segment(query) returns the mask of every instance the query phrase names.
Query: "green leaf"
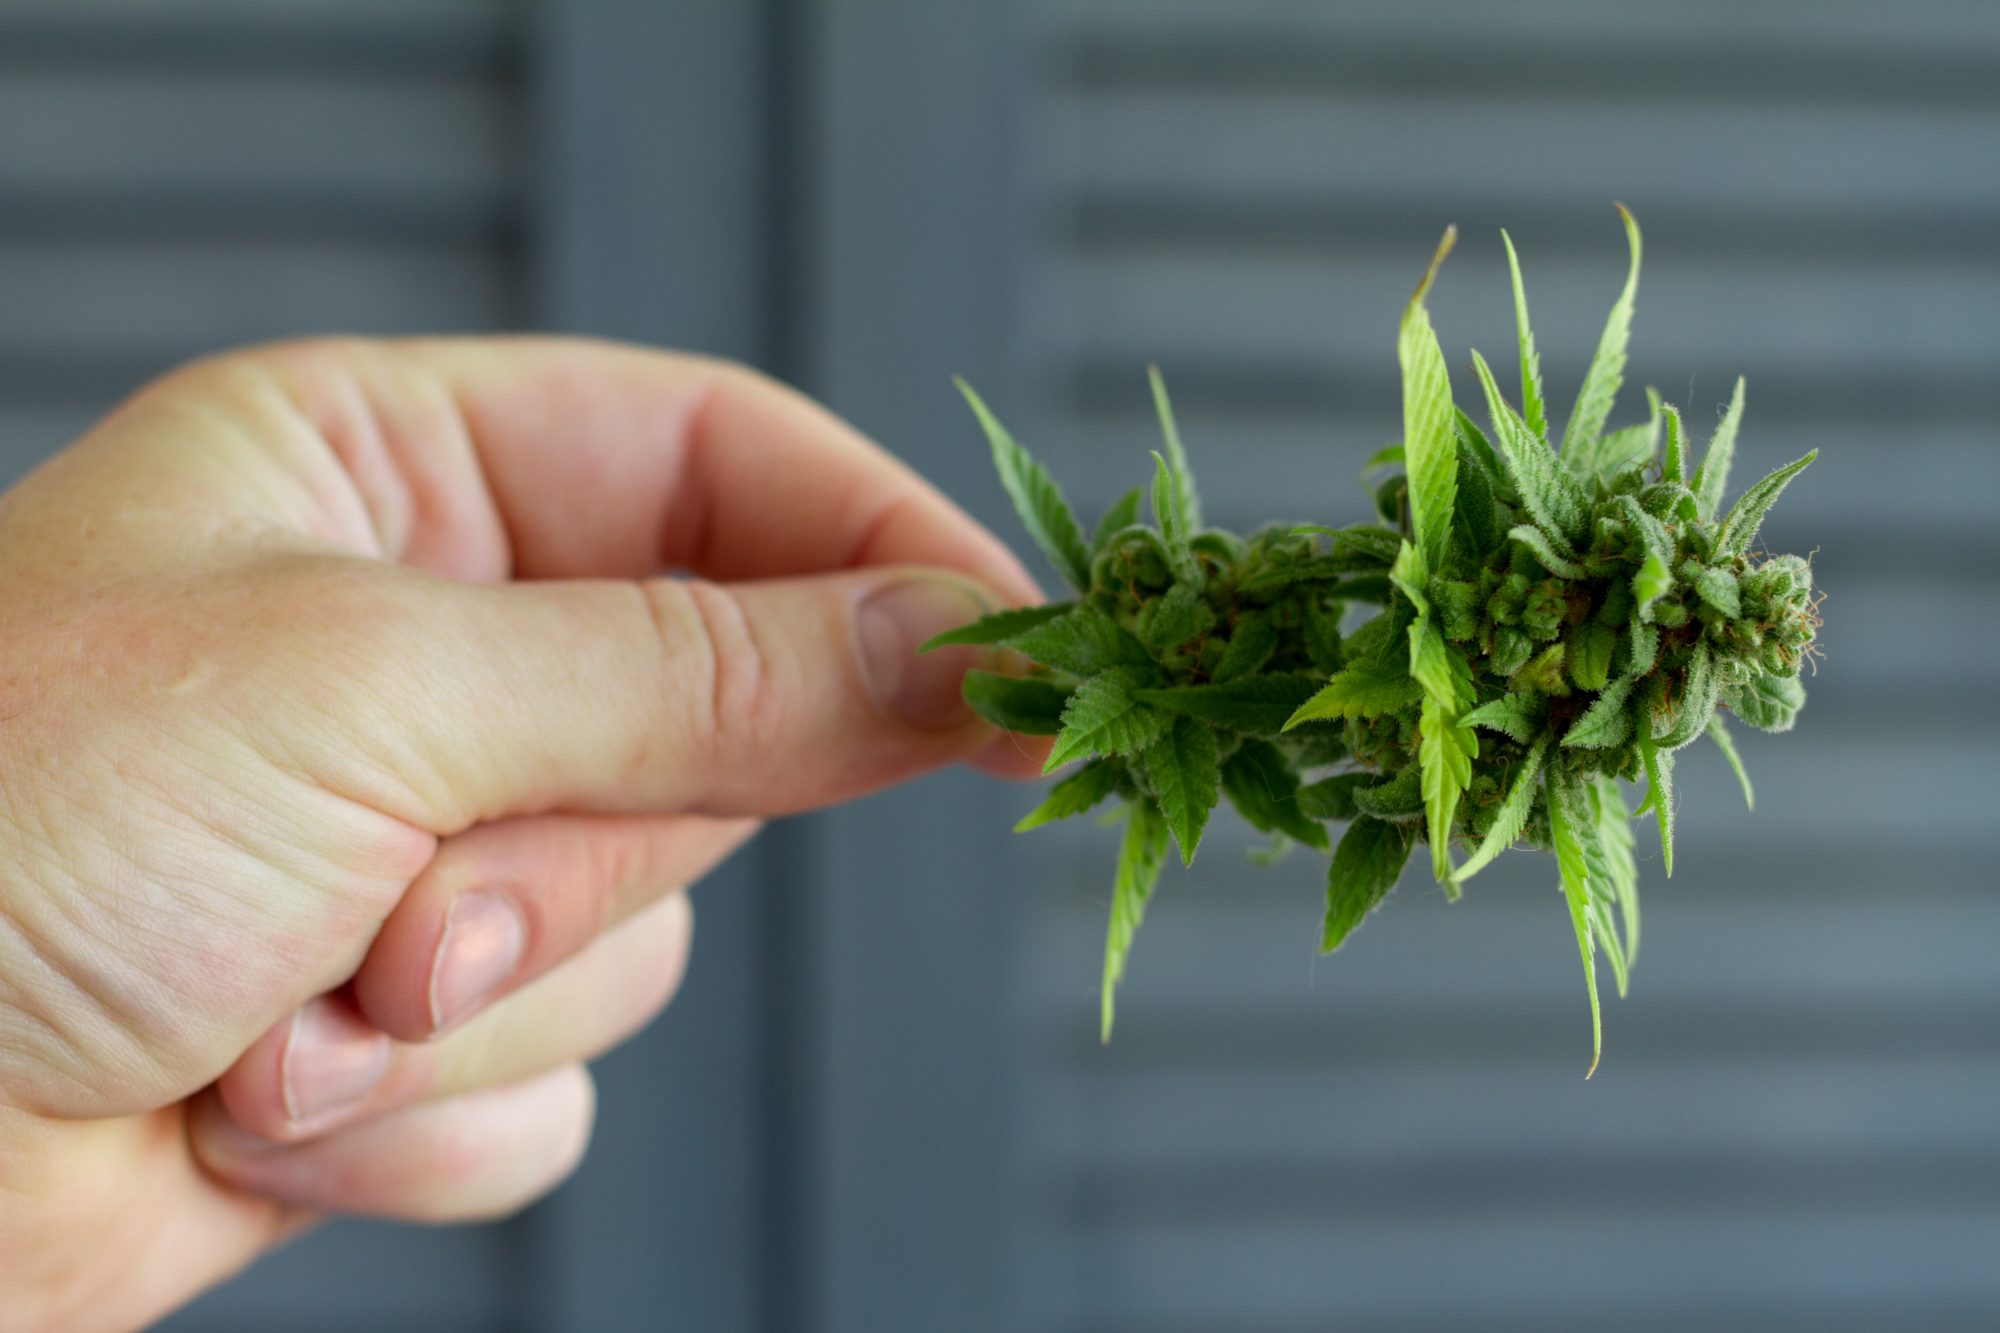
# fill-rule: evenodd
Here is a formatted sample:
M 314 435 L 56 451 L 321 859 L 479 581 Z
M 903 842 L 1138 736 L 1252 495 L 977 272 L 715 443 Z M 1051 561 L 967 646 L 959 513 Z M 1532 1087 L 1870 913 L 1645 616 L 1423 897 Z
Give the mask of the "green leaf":
M 1726 759 L 1739 781 L 1745 800 L 1747 809 L 1754 811 L 1754 787 L 1731 735 L 1720 713 L 1715 713 L 1709 720 L 1707 732 Z
M 1504 538 L 1503 523 L 1495 496 L 1497 478 L 1491 476 L 1461 435 L 1457 443 L 1459 455 L 1459 489 L 1454 515 L 1454 525 L 1473 554 L 1483 557 L 1499 546 Z
M 1623 744 L 1632 734 L 1632 723 L 1627 704 L 1634 682 L 1631 676 L 1617 678 L 1605 687 L 1596 700 L 1568 730 L 1561 743 L 1564 748 L 1610 748 Z
M 1623 959 L 1627 966 L 1636 962 L 1640 938 L 1640 922 L 1636 848 L 1630 825 L 1631 816 L 1622 789 L 1614 778 L 1600 775 L 1595 780 L 1592 792 L 1592 807 L 1597 819 L 1598 843 L 1608 878 L 1610 890 L 1624 927 Z
M 1177 583 L 1163 595 L 1145 604 L 1141 612 L 1138 626 L 1142 643 L 1156 651 L 1169 649 L 1206 632 L 1215 625 L 1216 615 L 1200 589 L 1188 583 Z
M 1619 429 L 1603 436 L 1598 446 L 1598 475 L 1608 478 L 1634 467 L 1650 463 L 1659 450 L 1663 421 L 1663 403 L 1657 391 L 1649 386 L 1646 391 L 1650 406 L 1650 416 L 1647 422 Z
M 1186 455 L 1163 378 L 1157 366 L 1152 366 L 1147 370 L 1167 452 L 1168 464 L 1177 483 L 1180 525 L 1184 531 L 1191 533 L 1202 528 L 1201 506 L 1193 474 Z
M 1426 816 L 1419 769 L 1414 766 L 1403 769 L 1393 777 L 1370 785 L 1357 785 L 1350 792 L 1358 812 L 1394 822 L 1419 822 Z
M 1586 536 L 1589 508 L 1581 483 L 1541 441 L 1533 435 L 1500 394 L 1491 371 L 1480 354 L 1473 351 L 1474 368 L 1484 391 L 1495 433 L 1494 442 L 1516 492 L 1539 527 L 1566 550 Z
M 1092 547 L 1094 551 L 1101 551 L 1117 533 L 1138 522 L 1140 508 L 1144 499 L 1144 487 L 1134 487 L 1119 498 L 1104 514 L 1094 532 Z
M 1727 482 L 1744 407 L 1745 381 L 1740 376 L 1736 383 L 1731 401 L 1709 442 L 1703 460 L 1694 477 L 1692 488 L 1696 496 L 1699 516 L 1712 519 L 1719 513 Z
M 1584 969 L 1591 1010 L 1593 1037 L 1593 1056 L 1586 1079 L 1593 1075 L 1602 1051 L 1601 1009 L 1596 982 L 1593 916 L 1587 857 L 1582 840 L 1585 828 L 1594 828 L 1579 797 L 1575 779 L 1564 779 L 1551 770 L 1547 785 L 1547 802 L 1552 837 L 1561 880 Z
M 1790 730 L 1805 700 L 1804 686 L 1795 678 L 1760 674 L 1736 692 L 1730 703 L 1731 710 L 1745 722 L 1766 732 L 1781 733 Z
M 1739 582 L 1735 575 L 1727 569 L 1711 566 L 1700 570 L 1694 581 L 1694 588 L 1699 598 L 1706 604 L 1727 617 L 1734 618 L 1741 615 L 1741 598 Z
M 1578 687 L 1587 691 L 1601 691 L 1610 680 L 1610 670 L 1617 646 L 1617 632 L 1602 622 L 1594 621 L 1577 626 L 1569 635 L 1566 665 L 1571 679 Z
M 1246 610 L 1239 613 L 1231 630 L 1226 648 L 1211 677 L 1217 683 L 1229 682 L 1261 670 L 1277 649 L 1281 636 L 1270 612 L 1261 610 Z
M 1192 863 L 1211 810 L 1219 798 L 1219 751 L 1214 732 L 1205 724 L 1189 717 L 1179 717 L 1144 751 L 1142 762 L 1149 786 L 1180 848 L 1184 866 Z
M 1164 458 L 1155 452 L 1156 472 L 1152 494 L 1155 516 L 1161 532 L 1164 551 L 1169 568 L 1178 580 L 1197 585 L 1202 583 L 1201 570 L 1190 545 L 1190 532 L 1183 519 L 1183 505 L 1178 480 L 1170 470 Z
M 1285 725 L 1285 731 L 1310 720 L 1329 718 L 1366 718 L 1400 710 L 1421 697 L 1421 687 L 1401 666 L 1389 667 L 1371 663 L 1358 663 L 1343 670 L 1293 713 Z
M 1579 563 L 1558 553 L 1552 542 L 1541 528 L 1526 524 L 1513 526 L 1507 534 L 1510 539 L 1525 546 L 1550 573 L 1569 579 L 1581 580 L 1589 577 L 1589 572 Z
M 1074 691 L 1064 711 L 1062 730 L 1044 768 L 1045 774 L 1082 755 L 1130 755 L 1146 749 L 1167 729 L 1172 716 L 1139 700 L 1133 694 L 1140 678 L 1130 671 L 1110 671 L 1092 678 Z
M 996 470 L 1024 526 L 1058 571 L 1078 592 L 1087 593 L 1090 588 L 1090 555 L 1076 521 L 1059 487 L 1044 467 L 1014 440 L 978 395 L 962 378 L 953 380 L 969 403 L 989 441 Z
M 1297 796 L 1300 811 L 1313 820 L 1351 820 L 1357 817 L 1358 809 L 1354 796 L 1356 788 L 1375 782 L 1375 774 L 1366 772 L 1347 772 L 1300 787 Z
M 1014 826 L 1014 831 L 1018 833 L 1087 812 L 1115 792 L 1126 775 L 1126 764 L 1116 759 L 1092 760 L 1074 773 L 1057 782 L 1049 791 L 1045 799 Z
M 1547 426 L 1539 359 L 1530 325 L 1528 308 L 1518 258 L 1510 236 L 1503 228 L 1501 232 L 1509 263 L 1516 316 L 1522 378 L 1522 418 L 1528 430 L 1543 441 L 1547 440 Z
M 1405 457 L 1404 449 L 1401 443 L 1384 446 L 1371 454 L 1364 464 L 1361 475 L 1365 479 L 1372 473 L 1385 467 L 1402 465 Z
M 995 612 L 968 624 L 940 634 L 927 641 L 918 651 L 926 652 L 945 646 L 999 644 L 1027 630 L 1061 616 L 1074 608 L 1076 603 L 1057 603 Z
M 1673 844 L 1674 816 L 1672 782 L 1674 756 L 1671 751 L 1661 749 L 1647 733 L 1646 728 L 1640 728 L 1639 745 L 1642 764 L 1648 783 L 1648 794 L 1640 809 L 1652 808 L 1659 828 L 1665 874 L 1671 879 L 1673 871 Z
M 1140 800 L 1131 803 L 1115 878 L 1102 981 L 1101 1014 L 1102 1041 L 1109 1042 L 1113 1026 L 1115 990 L 1123 976 L 1133 941 L 1164 865 L 1169 841 L 1166 823 L 1148 801 Z
M 1670 404 L 1663 407 L 1665 434 L 1665 452 L 1662 462 L 1663 477 L 1672 481 L 1686 483 L 1687 471 L 1681 418 L 1677 408 Z
M 1456 875 L 1461 885 L 1481 870 L 1518 839 L 1527 823 L 1538 787 L 1537 781 L 1548 746 L 1548 740 L 1546 736 L 1537 739 L 1528 752 L 1491 826 L 1473 855 L 1457 868 Z
M 1632 589 L 1637 604 L 1636 611 L 1642 622 L 1649 620 L 1652 608 L 1673 586 L 1672 575 L 1667 563 L 1657 552 L 1648 550 L 1640 568 L 1633 576 Z
M 1456 239 L 1456 228 L 1447 228 L 1427 271 L 1405 309 L 1398 338 L 1398 358 L 1402 376 L 1405 459 L 1413 534 L 1431 569 L 1443 565 L 1457 493 L 1457 447 L 1448 371 L 1423 300 Z
M 1457 896 L 1450 855 L 1450 840 L 1460 798 L 1470 784 L 1472 760 L 1479 754 L 1477 734 L 1454 718 L 1448 704 L 1427 694 L 1422 707 L 1419 752 L 1422 789 L 1426 811 L 1434 874 L 1439 883 L 1446 885 L 1448 896 Z
M 1300 782 L 1291 765 L 1276 747 L 1265 742 L 1253 740 L 1244 742 L 1221 768 L 1221 785 L 1231 804 L 1258 831 L 1281 834 L 1323 851 L 1329 845 L 1326 829 L 1303 811 L 1299 800 Z
M 1482 727 L 1499 732 L 1522 744 L 1529 744 L 1541 731 L 1542 718 L 1521 695 L 1507 694 L 1469 711 L 1459 719 L 1462 726 Z
M 1747 552 L 1771 507 L 1790 481 L 1816 459 L 1817 449 L 1770 474 L 1739 498 L 1722 522 L 1717 544 L 1718 556 L 1742 555 Z
M 1063 711 L 1072 693 L 1072 688 L 1043 677 L 1020 678 L 976 670 L 966 672 L 962 686 L 963 698 L 978 716 L 1007 731 L 1035 735 L 1056 735 L 1062 728 Z
M 1079 605 L 1007 638 L 1006 643 L 1039 663 L 1085 677 L 1120 667 L 1151 669 L 1152 661 L 1144 646 L 1101 611 L 1089 605 Z
M 1326 909 L 1321 946 L 1322 953 L 1333 953 L 1394 887 L 1409 856 L 1414 839 L 1404 827 L 1364 816 L 1351 824 L 1336 848 L 1329 871 Z
M 1598 441 L 1622 383 L 1641 262 L 1642 244 L 1639 228 L 1633 215 L 1622 204 L 1618 206 L 1627 234 L 1631 257 L 1626 284 L 1613 307 L 1564 432 L 1562 452 L 1580 477 L 1599 474 Z
M 1137 690 L 1136 696 L 1141 702 L 1233 731 L 1251 735 L 1275 736 L 1287 728 L 1289 721 L 1315 694 L 1316 679 L 1307 673 L 1282 673 L 1200 685 Z
M 1718 701 L 1720 683 L 1713 652 L 1706 641 L 1699 641 L 1690 653 L 1681 679 L 1679 696 L 1665 701 L 1665 707 L 1655 710 L 1652 726 L 1653 736 L 1666 750 L 1680 749 L 1703 733 Z M 1662 730 L 1659 720 L 1662 711 L 1668 720 Z

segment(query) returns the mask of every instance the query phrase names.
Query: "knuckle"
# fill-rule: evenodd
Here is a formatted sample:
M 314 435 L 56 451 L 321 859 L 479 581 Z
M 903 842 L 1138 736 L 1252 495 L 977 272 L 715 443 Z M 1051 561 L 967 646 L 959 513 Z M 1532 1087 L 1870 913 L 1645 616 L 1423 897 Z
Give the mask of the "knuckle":
M 772 660 L 738 596 L 724 585 L 701 579 L 649 584 L 654 628 L 659 637 L 663 661 L 690 664 L 686 679 L 667 681 L 666 688 L 676 697 L 690 733 L 691 750 L 704 764 L 722 764 L 747 751 L 756 751 L 784 725 L 779 715 L 782 698 Z

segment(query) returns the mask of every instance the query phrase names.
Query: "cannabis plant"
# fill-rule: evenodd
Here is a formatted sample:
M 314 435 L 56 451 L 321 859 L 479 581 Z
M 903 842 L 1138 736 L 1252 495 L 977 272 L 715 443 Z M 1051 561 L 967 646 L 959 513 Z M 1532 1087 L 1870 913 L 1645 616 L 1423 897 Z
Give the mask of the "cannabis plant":
M 1247 536 L 1208 528 L 1163 381 L 1151 378 L 1163 439 L 1150 486 L 1126 493 L 1086 537 L 1055 482 L 962 382 L 1019 517 L 1075 595 L 1070 601 L 988 615 L 933 642 L 1005 646 L 1028 659 L 1026 674 L 970 672 L 964 695 L 980 716 L 1015 732 L 1054 736 L 1048 772 L 1081 761 L 1017 827 L 1024 830 L 1117 801 L 1124 819 L 1103 972 L 1102 1033 L 1111 1035 L 1114 991 L 1171 844 L 1191 864 L 1213 808 L 1223 799 L 1276 842 L 1332 851 L 1321 948 L 1334 951 L 1391 890 L 1419 842 L 1448 897 L 1514 845 L 1551 850 L 1586 974 L 1595 1068 L 1602 1040 L 1595 960 L 1601 953 L 1621 994 L 1640 938 L 1632 817 L 1652 812 L 1672 874 L 1674 753 L 1706 734 L 1752 793 L 1722 712 L 1769 732 L 1789 730 L 1805 697 L 1799 678 L 1818 623 L 1808 562 L 1758 548 L 1759 526 L 1780 492 L 1815 456 L 1784 466 L 1723 506 L 1744 401 L 1742 380 L 1693 471 L 1683 418 L 1650 389 L 1647 421 L 1606 429 L 1624 371 L 1642 248 L 1638 226 L 1623 208 L 1631 266 L 1559 440 L 1553 433 L 1517 258 L 1504 232 L 1519 333 L 1520 406 L 1506 400 L 1484 358 L 1472 352 L 1486 426 L 1457 408 L 1424 298 L 1456 236 L 1448 230 L 1400 323 L 1404 440 L 1370 462 L 1396 469 L 1374 492 L 1371 520 L 1342 527 L 1276 525 Z M 1645 786 L 1638 808 L 1628 807 L 1626 781 Z

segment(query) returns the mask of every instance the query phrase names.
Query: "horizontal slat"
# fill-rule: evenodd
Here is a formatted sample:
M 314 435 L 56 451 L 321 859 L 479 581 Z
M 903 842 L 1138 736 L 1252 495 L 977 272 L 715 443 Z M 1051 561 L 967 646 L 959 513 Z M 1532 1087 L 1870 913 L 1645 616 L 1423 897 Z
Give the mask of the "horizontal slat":
M 1154 41 L 1202 43 L 1256 35 L 1275 45 L 1330 39 L 1355 43 L 1418 40 L 1433 54 L 1461 47 L 1496 56 L 1506 52 L 1592 45 L 1619 52 L 1635 63 L 1663 48 L 1696 47 L 1715 53 L 1809 53 L 1827 66 L 1863 59 L 1946 60 L 1983 51 L 2000 53 L 2000 14 L 1982 0 L 1932 0 L 1890 9 L 1868 0 L 1801 0 L 1745 6 L 1730 0 L 1682 0 L 1670 7 L 1635 5 L 1605 6 L 1597 0 L 1519 0 L 1499 8 L 1483 0 L 1433 0 L 1416 7 L 1399 0 L 1346 0 L 1337 6 L 1285 0 L 1100 0 L 1083 7 L 1064 0 L 1032 0 L 1033 23 L 1049 47 L 1058 49 L 1082 39 L 1133 46 Z
M 1638 305 L 1632 381 L 1659 383 L 1672 400 L 1684 400 L 1690 379 L 1723 397 L 1736 376 L 1895 379 L 1906 372 L 1978 378 L 1981 352 L 1970 333 L 1986 312 L 2000 310 L 2000 267 L 1918 262 L 1870 266 L 1728 262 L 1697 255 L 1655 256 Z M 1036 333 L 1029 365 L 1050 376 L 1082 362 L 1287 363 L 1306 355 L 1338 368 L 1393 367 L 1393 332 L 1430 238 L 1413 236 L 1400 257 L 1161 256 L 1049 258 L 1022 297 L 1021 317 Z M 1545 373 L 1562 402 L 1579 382 L 1623 277 L 1622 265 L 1529 252 L 1523 259 Z M 1469 366 L 1469 348 L 1478 347 L 1504 371 L 1512 363 L 1513 325 L 1506 268 L 1497 238 L 1479 237 L 1453 256 L 1433 292 L 1432 313 L 1453 367 Z M 1458 392 L 1476 403 L 1477 384 L 1465 369 Z
M 1613 1309 L 1657 1315 L 1688 1307 L 1836 1309 L 1844 1302 L 2000 1309 L 2000 1205 L 1957 1209 L 1846 1211 L 1802 1218 L 1719 1213 L 1708 1217 L 1463 1220 L 1447 1217 L 1386 1224 L 1164 1227 L 1142 1231 L 1066 1231 L 1045 1237 L 1033 1249 L 1030 1290 L 1067 1288 L 1077 1296 L 1075 1325 L 1112 1324 L 1148 1329 L 1206 1322 L 1217 1328 L 1254 1329 L 1269 1321 L 1307 1322 L 1336 1310 L 1342 1327 L 1367 1327 L 1370 1320 L 1430 1320 L 1443 1327 L 1480 1329 L 1517 1319 L 1540 1328 L 1569 1327 L 1574 1312 Z M 1719 1324 L 1643 1323 L 1641 1327 L 1745 1326 L 1727 1317 Z
M 1088 192 L 1186 192 L 1322 200 L 1476 202 L 1486 214 L 1511 199 L 1589 219 L 1606 215 L 1610 197 L 1623 198 L 1645 219 L 1652 203 L 1689 213 L 1756 209 L 1807 218 L 1822 211 L 1877 213 L 1888 200 L 1913 226 L 1909 245 L 1918 248 L 1926 219 L 1938 213 L 1970 218 L 2000 206 L 2000 140 L 1990 111 L 1835 106 L 1720 107 L 1693 100 L 1671 104 L 1567 103 L 1540 86 L 1529 101 L 1457 100 L 1433 96 L 1440 86 L 1432 71 L 1415 68 L 1405 82 L 1424 97 L 1373 97 L 1281 92 L 1202 96 L 1166 92 L 1068 93 L 1050 98 L 1042 109 L 1030 164 L 1047 207 Z M 1486 219 L 1456 216 L 1468 228 Z
M 114 190 L 136 191 L 148 198 L 196 198 L 216 191 L 251 200 L 298 192 L 317 198 L 348 196 L 428 201 L 439 207 L 502 206 L 516 179 L 516 133 L 504 86 L 480 77 L 380 80 L 253 72 L 181 75 L 110 71 L 27 72 L 0 77 L 0 171 L 8 193 L 43 199 L 74 192 L 90 198 L 115 198 Z
M 1178 1163 L 1209 1170 L 1225 1164 L 1302 1163 L 1422 1172 L 1436 1164 L 1480 1159 L 1551 1163 L 1657 1152 L 1667 1157 L 1882 1158 L 1952 1152 L 1985 1159 L 2000 1153 L 2000 1123 L 1964 1114 L 2000 1094 L 2000 1077 L 1989 1063 L 1893 1055 L 1871 1060 L 1780 1059 L 1755 1067 L 1729 1062 L 1628 1060 L 1614 1051 L 1587 1086 L 1575 1077 L 1574 1062 L 1513 1061 L 1467 1068 L 1414 1050 L 1406 1062 L 1349 1066 L 1332 1058 L 1296 1068 L 1248 1069 L 1191 1078 L 1183 1069 L 1120 1068 L 1111 1050 L 1047 1077 L 1045 1095 L 1032 1106 L 1028 1143 L 1034 1178 L 1053 1192 L 1077 1172 L 1165 1172 Z M 1480 1114 L 1467 1115 L 1466 1087 L 1476 1085 Z
M 501 328 L 516 319 L 513 273 L 503 254 L 474 247 L 416 244 L 307 243 L 228 244 L 187 241 L 167 244 L 43 244 L 0 248 L 0 371 L 11 360 L 51 361 L 70 355 L 86 358 L 155 357 L 167 362 L 246 340 L 318 332 L 409 332 Z

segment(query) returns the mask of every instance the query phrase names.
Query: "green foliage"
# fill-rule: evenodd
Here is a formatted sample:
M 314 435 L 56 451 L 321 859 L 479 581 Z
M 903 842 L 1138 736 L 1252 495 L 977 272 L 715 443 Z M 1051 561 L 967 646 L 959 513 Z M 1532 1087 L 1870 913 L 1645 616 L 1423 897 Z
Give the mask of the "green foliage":
M 1708 734 L 1751 792 L 1721 712 L 1771 732 L 1791 728 L 1805 697 L 1799 677 L 1820 623 L 1809 562 L 1751 553 L 1770 505 L 1812 454 L 1758 482 L 1718 520 L 1741 426 L 1741 381 L 1696 470 L 1682 418 L 1650 389 L 1647 421 L 1607 428 L 1625 368 L 1640 252 L 1638 228 L 1626 214 L 1632 265 L 1556 450 L 1517 255 L 1506 240 L 1521 365 L 1521 411 L 1507 403 L 1483 357 L 1471 354 L 1491 435 L 1452 401 L 1446 363 L 1425 303 L 1453 237 L 1448 232 L 1404 312 L 1396 343 L 1403 379 L 1404 440 L 1373 455 L 1367 469 L 1400 469 L 1372 487 L 1376 522 L 1272 527 L 1245 536 L 1203 528 L 1194 475 L 1162 379 L 1150 376 L 1164 442 L 1148 487 L 1130 490 L 1103 516 L 1088 548 L 1053 483 L 967 390 L 1023 522 L 1078 592 L 1059 606 L 997 612 L 933 642 L 1015 649 L 1034 664 L 1023 677 L 969 672 L 965 694 L 979 714 L 1016 730 L 1056 735 L 1048 768 L 1083 759 L 1018 826 L 1029 829 L 1119 800 L 1128 813 L 1104 966 L 1104 1022 L 1170 843 L 1190 862 L 1221 800 L 1272 842 L 1263 860 L 1294 844 L 1331 852 L 1322 946 L 1331 951 L 1389 894 L 1420 839 L 1449 896 L 1512 847 L 1552 850 L 1588 984 L 1595 1062 L 1603 1033 L 1595 963 L 1600 960 L 1623 994 L 1640 941 L 1633 817 L 1652 811 L 1672 873 L 1674 750 Z M 1647 799 L 1629 810 L 1624 783 L 1640 780 Z
M 1089 558 L 1079 527 L 1059 487 L 1044 467 L 1017 443 L 970 386 L 960 379 L 956 383 L 975 414 L 988 439 L 996 469 L 1022 523 L 1065 580 L 1079 592 L 1087 590 L 1090 581 Z

